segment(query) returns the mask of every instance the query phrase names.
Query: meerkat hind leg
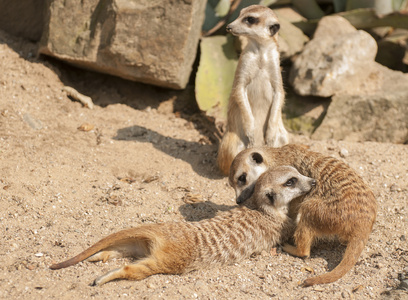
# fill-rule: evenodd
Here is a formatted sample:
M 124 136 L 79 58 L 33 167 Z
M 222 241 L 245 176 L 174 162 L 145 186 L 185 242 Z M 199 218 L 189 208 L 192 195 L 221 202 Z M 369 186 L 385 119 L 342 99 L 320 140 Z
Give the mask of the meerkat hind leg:
M 135 264 L 123 266 L 123 267 L 112 270 L 105 274 L 95 279 L 91 286 L 99 286 L 113 280 L 118 279 L 141 280 L 151 275 L 160 273 L 160 270 L 158 269 L 156 260 L 151 258 L 147 258 Z
M 110 259 L 116 258 L 129 257 L 134 257 L 139 258 L 144 257 L 149 254 L 150 250 L 149 251 L 148 246 L 145 242 L 139 241 L 132 241 L 132 243 L 126 243 L 121 245 L 117 245 L 98 252 L 86 259 L 86 261 L 93 262 L 103 261 L 104 263 Z
M 100 261 L 104 262 L 104 263 L 110 259 L 114 258 L 118 258 L 123 257 L 122 253 L 114 250 L 112 251 L 101 251 L 93 255 L 86 259 L 86 261 L 91 262 L 96 262 Z

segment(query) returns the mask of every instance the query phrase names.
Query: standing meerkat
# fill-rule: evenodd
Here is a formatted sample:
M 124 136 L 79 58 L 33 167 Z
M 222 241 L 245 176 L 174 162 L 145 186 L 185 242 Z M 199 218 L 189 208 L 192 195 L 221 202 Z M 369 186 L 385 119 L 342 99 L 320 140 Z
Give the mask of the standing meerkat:
M 167 274 L 179 274 L 211 266 L 229 264 L 240 261 L 255 253 L 267 250 L 279 243 L 287 231 L 293 229 L 291 221 L 287 216 L 288 203 L 293 199 L 310 191 L 315 183 L 314 179 L 303 176 L 295 168 L 288 166 L 283 166 L 267 172 L 260 177 L 256 185 L 254 195 L 248 200 L 246 205 L 221 214 L 214 218 L 197 222 L 179 222 L 142 225 L 135 228 L 121 231 L 108 236 L 76 256 L 66 261 L 52 265 L 50 269 L 58 269 L 71 266 L 86 259 L 90 261 L 106 261 L 113 257 L 133 256 L 140 259 L 136 264 L 128 265 L 111 271 L 99 277 L 94 281 L 93 285 L 100 285 L 115 279 L 124 279 L 141 280 L 151 275 L 160 273 Z
M 243 203 L 253 192 L 255 183 L 259 176 L 270 168 L 282 165 L 290 165 L 296 168 L 302 174 L 316 179 L 316 187 L 308 194 L 293 201 L 290 206 L 290 215 L 296 219 L 296 227 L 294 235 L 295 246 L 285 244 L 282 249 L 292 255 L 305 258 L 309 256 L 312 244 L 318 237 L 327 236 L 338 236 L 340 240 L 348 243 L 342 261 L 332 271 L 319 276 L 306 279 L 302 285 L 306 286 L 333 282 L 345 275 L 356 263 L 367 242 L 375 221 L 377 212 L 377 203 L 373 193 L 358 174 L 345 163 L 337 159 L 307 150 L 305 146 L 295 145 L 288 145 L 281 148 L 273 148 L 263 147 L 247 149 L 238 154 L 232 164 L 229 179 L 231 186 L 235 189 L 238 203 Z
M 233 22 L 227 26 L 227 31 L 234 35 L 246 37 L 248 41 L 240 56 L 228 104 L 227 127 L 219 147 L 217 163 L 223 174 L 227 175 L 234 157 L 241 151 L 248 147 L 267 145 L 273 147 L 279 147 L 288 143 L 288 134 L 282 122 L 282 107 L 284 103 L 284 92 L 280 67 L 280 57 L 278 47 L 278 33 L 280 25 L 276 16 L 271 9 L 258 5 L 252 5 L 241 10 L 239 17 Z

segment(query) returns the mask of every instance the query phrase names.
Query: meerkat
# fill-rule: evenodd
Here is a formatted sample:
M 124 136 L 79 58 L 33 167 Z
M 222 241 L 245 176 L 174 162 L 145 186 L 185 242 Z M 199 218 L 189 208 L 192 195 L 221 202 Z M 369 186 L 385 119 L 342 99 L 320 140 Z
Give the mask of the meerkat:
M 281 165 L 290 165 L 294 167 L 302 174 L 316 179 L 316 188 L 306 195 L 291 202 L 290 207 L 290 216 L 296 220 L 296 228 L 294 234 L 295 247 L 286 243 L 282 249 L 292 255 L 304 258 L 309 256 L 312 244 L 318 237 L 329 236 L 338 236 L 341 242 L 346 242 L 347 246 L 341 262 L 331 271 L 325 274 L 307 279 L 303 282 L 304 286 L 334 282 L 343 276 L 355 265 L 367 242 L 375 221 L 377 212 L 377 203 L 373 193 L 358 174 L 345 163 L 335 158 L 326 156 L 309 150 L 305 146 L 295 145 L 287 145 L 280 148 L 273 148 L 263 147 L 247 149 L 237 155 L 232 164 L 229 180 L 231 186 L 235 189 L 238 203 L 244 202 L 253 192 L 255 182 L 260 175 L 269 169 Z
M 293 199 L 310 191 L 315 185 L 314 179 L 301 175 L 294 167 L 284 166 L 268 171 L 258 179 L 253 196 L 247 201 L 246 205 L 221 214 L 211 219 L 194 222 L 179 222 L 156 224 L 147 224 L 131 229 L 123 230 L 108 236 L 76 256 L 66 261 L 52 265 L 50 269 L 58 269 L 71 266 L 86 259 L 93 262 L 98 261 L 106 261 L 111 258 L 133 256 L 141 259 L 136 263 L 113 270 L 97 278 L 92 285 L 100 285 L 115 279 L 122 279 L 141 280 L 151 275 L 160 273 L 167 274 L 180 274 L 210 266 L 229 264 L 240 261 L 255 253 L 270 249 L 278 244 L 285 235 L 286 230 L 293 229 L 291 221 L 287 216 L 288 203 Z
M 284 103 L 284 92 L 280 67 L 280 56 L 278 46 L 278 33 L 280 26 L 278 19 L 272 10 L 267 7 L 257 5 L 253 5 L 242 9 L 238 18 L 227 26 L 226 30 L 236 36 L 244 36 L 248 42 L 240 55 L 228 104 L 226 131 L 220 143 L 217 160 L 218 167 L 224 175 L 228 175 L 231 163 L 236 155 L 241 151 L 249 147 L 267 145 L 273 147 L 279 147 L 288 143 L 288 134 L 282 122 L 282 107 Z

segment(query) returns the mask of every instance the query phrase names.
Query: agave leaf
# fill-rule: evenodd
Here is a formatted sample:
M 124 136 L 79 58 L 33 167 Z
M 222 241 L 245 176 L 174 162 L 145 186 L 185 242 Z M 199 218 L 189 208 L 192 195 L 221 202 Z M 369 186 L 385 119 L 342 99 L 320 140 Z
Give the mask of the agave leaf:
M 201 53 L 198 71 L 196 76 L 195 89 L 196 98 L 199 108 L 203 111 L 219 120 L 225 120 L 226 116 L 229 96 L 233 82 L 235 70 L 237 65 L 238 57 L 233 44 L 233 38 L 230 34 L 226 36 L 214 36 L 202 38 L 200 46 Z
M 293 0 L 293 2 L 294 6 L 298 9 L 301 14 L 308 19 L 316 19 L 324 17 L 324 13 L 318 5 L 315 0 Z
M 224 17 L 229 12 L 230 6 L 230 0 L 220 0 L 217 5 L 216 5 L 214 10 L 216 14 L 217 17 Z
M 400 28 L 408 29 L 408 13 L 404 12 L 397 12 L 393 13 L 383 16 L 378 16 L 374 10 L 375 9 L 355 9 L 357 10 L 348 11 L 337 14 L 335 14 L 343 17 L 349 21 L 352 25 L 358 29 L 367 29 L 371 28 L 389 26 L 389 27 Z M 316 20 L 303 21 L 292 23 L 296 26 L 301 29 L 304 33 L 308 35 L 312 35 L 320 19 L 314 19 Z
M 334 8 L 335 12 L 338 13 L 345 10 L 347 2 L 347 0 L 333 0 Z

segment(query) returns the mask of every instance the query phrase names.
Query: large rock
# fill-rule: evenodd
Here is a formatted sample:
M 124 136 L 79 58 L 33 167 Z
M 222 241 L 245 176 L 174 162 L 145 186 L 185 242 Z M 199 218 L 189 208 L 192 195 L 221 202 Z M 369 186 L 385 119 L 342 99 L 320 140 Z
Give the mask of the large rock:
M 373 79 L 378 85 L 378 92 L 352 95 L 342 94 L 333 96 L 326 115 L 322 123 L 311 136 L 316 139 L 331 139 L 353 141 L 371 141 L 401 143 L 408 143 L 408 75 L 395 71 L 390 70 L 385 67 L 380 67 L 378 73 L 374 74 Z
M 1 29 L 11 34 L 29 39 L 33 41 L 37 41 L 40 39 L 43 27 L 43 15 L 45 0 L 20 0 L 16 1 L 10 0 L 0 0 L 0 29 Z
M 371 90 L 376 87 L 368 80 L 372 73 L 377 73 L 376 66 L 379 65 L 374 62 L 377 50 L 377 45 L 375 40 L 367 33 L 361 30 L 357 30 L 345 19 L 339 16 L 323 17 L 319 23 L 313 38 L 305 47 L 303 51 L 294 62 L 290 74 L 289 80 L 295 91 L 301 95 L 312 95 L 316 96 L 327 97 L 340 93 L 344 93 L 353 94 Z
M 181 89 L 186 86 L 191 72 L 196 53 L 205 11 L 206 1 L 178 0 L 174 1 L 170 4 L 165 0 L 48 0 L 49 4 L 46 22 L 39 49 L 40 53 L 53 56 L 78 66 L 118 76 L 127 79 L 170 88 Z
M 297 27 L 291 23 L 295 21 L 302 17 L 296 13 L 293 9 L 287 7 L 285 8 L 273 9 L 279 20 L 281 26 L 279 32 L 279 47 L 281 59 L 286 59 L 290 58 L 296 54 L 300 53 L 303 49 L 304 45 L 309 41 L 309 38 Z
M 398 71 L 393 71 L 375 62 L 377 47 L 375 40 L 366 32 L 354 29 L 343 17 L 331 16 L 322 19 L 319 23 L 313 39 L 305 46 L 304 50 L 295 61 L 290 73 L 290 81 L 296 92 L 301 95 L 311 95 L 325 97 L 333 96 L 327 112 L 321 124 L 311 136 L 317 139 L 331 139 L 357 141 L 372 141 L 402 143 L 408 143 L 408 76 Z

